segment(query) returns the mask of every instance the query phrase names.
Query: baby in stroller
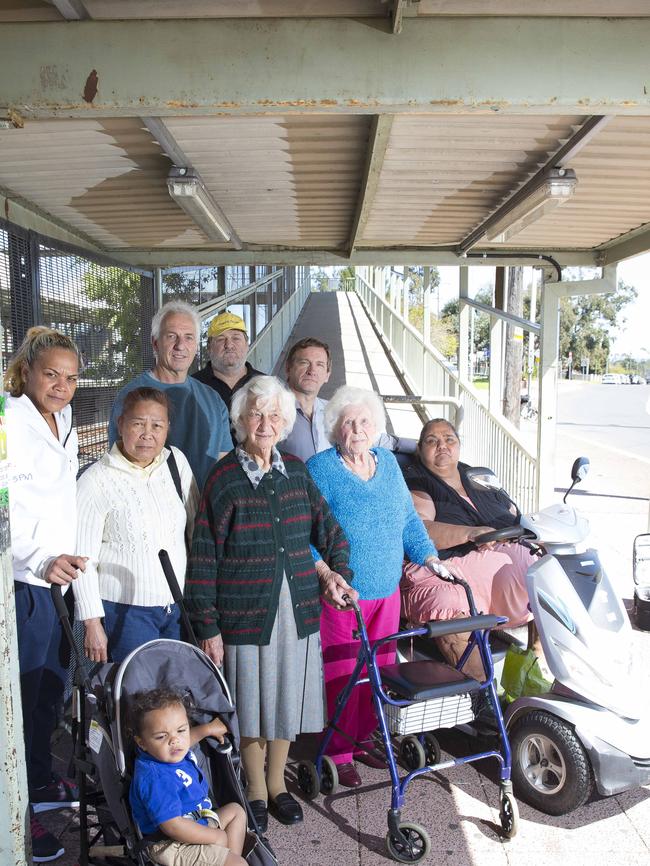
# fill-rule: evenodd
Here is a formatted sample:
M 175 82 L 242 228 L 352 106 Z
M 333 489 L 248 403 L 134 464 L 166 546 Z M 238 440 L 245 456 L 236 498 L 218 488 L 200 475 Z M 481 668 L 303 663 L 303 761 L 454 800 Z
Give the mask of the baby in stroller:
M 213 810 L 208 784 L 191 749 L 203 738 L 212 737 L 223 743 L 227 728 L 217 716 L 208 723 L 191 727 L 183 697 L 168 687 L 135 693 L 130 702 L 130 727 L 137 750 L 129 797 L 133 816 L 147 844 L 147 853 L 150 859 L 165 866 L 246 866 L 246 862 L 241 856 L 246 834 L 247 822 L 246 813 L 239 803 L 231 802 Z

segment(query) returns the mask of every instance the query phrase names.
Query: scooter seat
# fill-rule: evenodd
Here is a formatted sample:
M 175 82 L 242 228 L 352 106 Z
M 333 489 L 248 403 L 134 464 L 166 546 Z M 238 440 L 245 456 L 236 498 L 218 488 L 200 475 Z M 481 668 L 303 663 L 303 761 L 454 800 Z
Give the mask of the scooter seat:
M 399 697 L 410 700 L 422 700 L 469 693 L 480 690 L 480 683 L 445 663 L 436 661 L 421 660 L 388 665 L 380 668 L 381 678 L 384 686 Z

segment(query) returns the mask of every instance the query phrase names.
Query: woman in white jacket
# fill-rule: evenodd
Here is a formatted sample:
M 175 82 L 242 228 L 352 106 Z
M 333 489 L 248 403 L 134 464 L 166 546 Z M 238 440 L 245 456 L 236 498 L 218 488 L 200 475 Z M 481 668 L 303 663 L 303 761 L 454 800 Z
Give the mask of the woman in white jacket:
M 7 369 L 4 383 L 8 392 L 6 412 L 10 465 L 9 496 L 12 561 L 15 590 L 17 630 L 26 757 L 30 801 L 35 812 L 76 804 L 78 795 L 72 783 L 53 774 L 50 741 L 66 679 L 65 659 L 67 646 L 49 593 L 52 583 L 66 588 L 86 566 L 84 557 L 75 556 L 76 528 L 75 482 L 78 465 L 76 432 L 72 426 L 71 401 L 76 389 L 79 370 L 78 347 L 65 335 L 46 327 L 31 328 Z M 32 840 L 35 863 L 54 859 L 64 853 L 57 839 L 32 816 Z
M 83 577 L 74 584 L 77 618 L 85 622 L 85 654 L 94 662 L 121 662 L 133 649 L 154 638 L 180 639 L 180 617 L 178 606 L 174 603 L 158 558 L 158 550 L 167 549 L 179 583 L 183 587 L 186 565 L 186 537 L 190 537 L 198 499 L 198 491 L 187 458 L 176 448 L 164 448 L 169 428 L 169 403 L 166 394 L 154 388 L 142 387 L 127 393 L 118 423 L 119 439 L 108 452 L 82 474 L 78 482 L 77 499 L 78 516 L 77 548 L 89 557 Z

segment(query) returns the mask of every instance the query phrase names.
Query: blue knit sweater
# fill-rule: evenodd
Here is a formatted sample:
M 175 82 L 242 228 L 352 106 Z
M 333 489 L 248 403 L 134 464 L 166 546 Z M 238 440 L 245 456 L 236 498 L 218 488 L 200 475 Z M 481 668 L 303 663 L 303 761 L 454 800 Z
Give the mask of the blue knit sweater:
M 423 564 L 427 556 L 437 555 L 437 551 L 413 505 L 412 500 L 398 465 L 392 453 L 380 447 L 372 450 L 378 455 L 375 475 L 369 481 L 363 481 L 343 464 L 335 448 L 330 448 L 309 459 L 307 467 L 351 544 L 349 565 L 354 575 L 352 584 L 363 600 L 386 598 L 397 589 L 401 576 L 404 554 L 413 562 Z

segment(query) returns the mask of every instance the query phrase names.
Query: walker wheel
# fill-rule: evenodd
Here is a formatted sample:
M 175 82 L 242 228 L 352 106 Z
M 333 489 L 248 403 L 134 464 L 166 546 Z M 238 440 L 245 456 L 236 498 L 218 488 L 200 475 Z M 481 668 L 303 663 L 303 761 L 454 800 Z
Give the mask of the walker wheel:
M 512 838 L 517 834 L 519 822 L 519 812 L 516 800 L 510 792 L 500 791 L 500 807 L 499 816 L 504 837 L 508 839 Z
M 318 796 L 320 788 L 320 780 L 314 763 L 310 761 L 303 761 L 299 763 L 297 770 L 297 779 L 299 787 L 304 794 L 307 800 L 313 800 Z
M 413 771 L 424 767 L 427 762 L 425 749 L 416 736 L 412 735 L 407 735 L 401 741 L 399 747 L 399 758 L 404 767 L 409 771 Z
M 320 790 L 323 795 L 328 796 L 336 793 L 339 784 L 338 771 L 335 762 L 329 756 L 325 755 L 322 759 L 322 769 L 320 783 Z
M 430 837 L 424 828 L 414 823 L 399 823 L 398 828 L 398 834 L 393 834 L 389 831 L 386 836 L 386 844 L 391 857 L 398 862 L 414 864 L 420 862 L 430 853 L 431 847 Z
M 423 738 L 424 740 L 424 747 L 427 766 L 433 766 L 440 763 L 442 755 L 439 742 L 434 734 L 430 733 L 425 733 Z

